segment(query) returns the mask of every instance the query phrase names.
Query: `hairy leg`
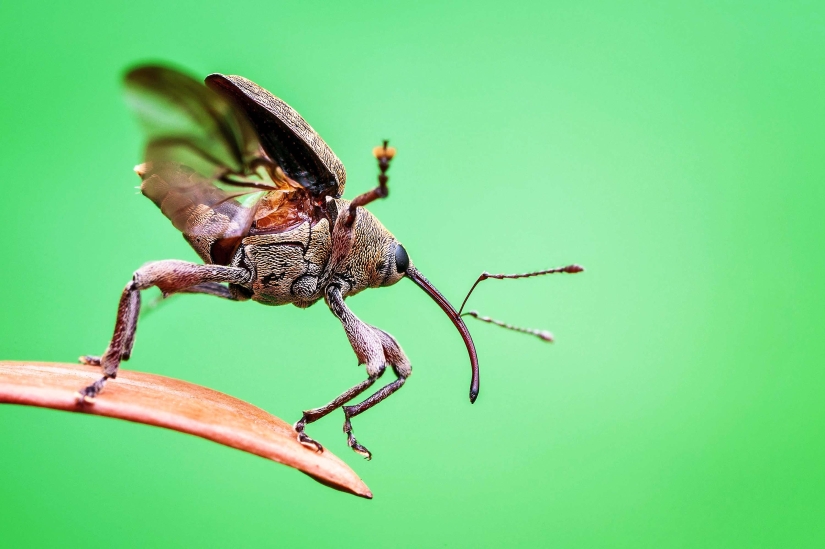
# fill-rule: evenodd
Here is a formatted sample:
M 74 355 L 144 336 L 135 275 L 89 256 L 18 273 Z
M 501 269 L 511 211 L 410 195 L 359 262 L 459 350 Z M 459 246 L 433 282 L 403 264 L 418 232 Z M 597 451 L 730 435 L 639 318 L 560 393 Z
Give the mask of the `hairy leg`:
M 181 294 L 204 294 L 234 301 L 239 299 L 226 285 L 216 282 L 206 282 L 178 291 Z
M 352 406 L 343 406 L 345 417 L 343 429 L 348 438 L 348 444 L 353 450 L 362 455 L 369 461 L 371 458 L 371 453 L 365 447 L 358 443 L 352 433 L 352 428 L 350 419 L 371 408 L 391 395 L 403 386 L 407 377 L 399 374 L 396 380 L 388 384 L 359 404 Z
M 139 316 L 142 319 L 168 302 L 168 300 L 176 295 L 185 294 L 199 294 L 208 295 L 234 301 L 247 301 L 249 297 L 224 284 L 213 282 L 200 284 L 180 291 L 166 299 L 160 295 L 142 305 Z
M 304 429 L 307 424 L 315 422 L 348 402 L 365 391 L 374 384 L 383 371 L 376 376 L 371 376 L 355 386 L 347 390 L 325 406 L 309 410 L 303 412 L 302 418 L 293 426 L 298 433 L 299 441 L 305 444 L 314 445 L 319 452 L 324 450 L 322 445 L 304 433 Z
M 341 406 L 367 389 L 382 375 L 388 363 L 393 367 L 398 379 L 378 391 L 363 402 L 355 406 L 344 406 L 346 420 L 344 429 L 348 437 L 348 443 L 351 448 L 369 459 L 371 455 L 367 449 L 358 443 L 352 435 L 351 418 L 374 406 L 399 389 L 411 372 L 410 362 L 394 338 L 385 332 L 362 321 L 347 307 L 338 287 L 330 286 L 326 293 L 326 300 L 332 312 L 340 320 L 360 364 L 365 364 L 369 378 L 326 406 L 319 409 L 319 415 L 313 421 Z M 303 417 L 296 427 L 300 424 L 299 439 L 303 441 L 302 437 L 308 438 L 303 432 Z
M 130 295 L 134 301 L 130 306 L 129 324 L 127 331 L 128 337 L 124 346 L 124 352 L 121 356 L 121 361 L 127 361 L 131 353 L 138 320 L 143 317 L 166 299 L 160 295 L 156 300 L 150 301 L 142 305 L 140 292 L 134 292 Z M 234 301 L 244 300 L 223 284 L 215 282 L 207 282 L 177 291 L 174 295 L 183 294 L 204 294 Z M 85 355 L 78 358 L 83 364 L 100 366 L 102 357 L 96 355 Z
M 101 357 L 88 356 L 81 357 L 81 361 L 90 364 L 99 364 L 103 369 L 104 377 L 78 392 L 79 401 L 90 402 L 102 389 L 107 380 L 116 377 L 120 362 L 129 358 L 134 340 L 140 306 L 140 291 L 156 285 L 165 296 L 204 284 L 221 282 L 240 283 L 247 282 L 250 277 L 248 272 L 239 268 L 210 265 L 202 265 L 176 260 L 166 260 L 147 264 L 134 273 L 132 280 L 128 283 L 121 294 L 113 336 L 108 347 Z M 205 287 L 215 291 L 214 285 Z

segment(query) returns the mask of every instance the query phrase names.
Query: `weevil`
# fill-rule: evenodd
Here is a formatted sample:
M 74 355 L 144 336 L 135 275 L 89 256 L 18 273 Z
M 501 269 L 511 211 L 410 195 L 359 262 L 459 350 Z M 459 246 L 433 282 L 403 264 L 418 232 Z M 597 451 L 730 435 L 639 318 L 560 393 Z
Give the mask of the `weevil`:
M 78 392 L 78 405 L 92 405 L 107 381 L 117 377 L 119 365 L 131 356 L 141 304 L 141 291 L 157 286 L 165 297 L 177 293 L 206 294 L 234 301 L 252 300 L 267 305 L 291 304 L 304 309 L 323 299 L 342 325 L 357 358 L 366 368 L 367 378 L 322 407 L 304 411 L 295 428 L 299 441 L 322 452 L 322 445 L 304 433 L 307 425 L 342 407 L 344 414 L 344 428 L 350 448 L 369 459 L 372 454 L 353 437 L 351 420 L 400 389 L 412 372 L 410 362 L 393 335 L 360 320 L 348 307 L 344 300 L 368 288 L 388 287 L 407 277 L 423 290 L 444 310 L 464 340 L 471 364 L 470 402 L 475 402 L 479 392 L 479 372 L 476 348 L 459 311 L 416 269 L 402 244 L 364 206 L 388 195 L 388 169 L 396 151 L 385 141 L 373 151 L 379 166 L 378 186 L 350 201 L 342 198 L 346 181 L 345 166 L 309 124 L 285 102 L 244 77 L 212 74 L 202 83 L 174 69 L 158 66 L 142 66 L 128 72 L 125 78 L 127 100 L 142 125 L 147 138 L 143 162 L 134 168 L 142 180 L 140 192 L 154 202 L 202 259 L 204 264 L 175 260 L 154 261 L 139 268 L 121 293 L 113 336 L 102 356 L 81 356 L 83 363 L 102 366 L 103 377 Z M 389 365 L 397 378 L 355 406 L 347 404 L 375 384 Z M 486 278 L 518 278 L 554 272 L 580 272 L 581 267 L 573 266 L 521 275 L 482 275 L 473 287 Z M 464 314 L 551 340 L 547 332 L 512 327 L 474 312 Z

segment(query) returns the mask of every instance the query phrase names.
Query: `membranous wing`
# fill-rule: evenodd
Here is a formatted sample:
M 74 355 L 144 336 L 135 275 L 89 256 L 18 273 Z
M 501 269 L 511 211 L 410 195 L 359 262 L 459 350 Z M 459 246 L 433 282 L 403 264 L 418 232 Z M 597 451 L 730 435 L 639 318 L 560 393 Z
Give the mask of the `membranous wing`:
M 142 66 L 131 71 L 125 76 L 126 98 L 127 102 L 137 116 L 147 136 L 146 161 L 174 161 L 188 166 L 207 177 L 218 177 L 227 171 L 238 174 L 243 173 L 244 167 L 259 156 L 260 145 L 254 131 L 244 116 L 235 109 L 231 103 L 196 80 L 178 71 L 160 66 Z
M 143 163 L 135 169 L 143 180 L 141 191 L 157 205 L 206 262 L 224 264 L 228 263 L 234 250 L 253 224 L 260 200 L 270 191 L 276 191 L 279 187 L 268 177 L 261 177 L 261 167 L 268 165 L 255 132 L 243 114 L 228 101 L 199 82 L 175 70 L 158 66 L 144 66 L 130 71 L 125 79 L 127 101 L 140 120 L 147 137 Z
M 144 66 L 131 71 L 126 76 L 127 99 L 146 132 L 145 162 L 136 168 L 143 181 L 141 191 L 153 201 L 207 263 L 228 264 L 241 241 L 247 235 L 286 231 L 307 221 L 315 222 L 324 215 L 326 196 L 340 197 L 346 179 L 343 165 L 310 126 L 289 106 L 250 82 L 243 80 L 261 91 L 260 97 L 279 107 L 275 110 L 250 103 L 234 84 L 240 77 L 210 76 L 211 88 L 173 69 L 157 66 Z

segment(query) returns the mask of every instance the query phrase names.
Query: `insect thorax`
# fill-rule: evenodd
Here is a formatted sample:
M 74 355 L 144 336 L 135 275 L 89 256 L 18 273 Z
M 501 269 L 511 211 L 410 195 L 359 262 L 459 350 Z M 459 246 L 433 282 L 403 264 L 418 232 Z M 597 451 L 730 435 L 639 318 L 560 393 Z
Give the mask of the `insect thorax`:
M 391 233 L 368 211 L 359 207 L 347 239 L 333 238 L 333 227 L 342 230 L 340 224 L 336 226 L 337 215 L 349 207 L 349 200 L 329 199 L 322 218 L 314 223 L 308 220 L 286 231 L 266 234 L 250 234 L 239 240 L 230 264 L 250 272 L 250 282 L 235 289 L 242 294 L 258 302 L 269 305 L 280 305 L 292 303 L 299 307 L 308 307 L 322 298 L 327 285 L 336 284 L 344 296 L 351 296 L 367 288 L 393 284 L 399 277 L 392 259 L 397 242 Z M 187 236 L 188 240 L 197 251 L 199 242 Z M 334 241 L 339 249 L 334 253 Z
M 313 225 L 308 221 L 287 232 L 248 236 L 243 239 L 232 261 L 232 265 L 247 269 L 251 275 L 251 281 L 246 288 L 251 293 L 250 297 L 254 300 L 267 305 L 280 305 L 292 303 L 300 307 L 307 307 L 323 297 L 323 288 L 318 285 L 328 264 L 331 253 L 330 222 L 325 218 Z

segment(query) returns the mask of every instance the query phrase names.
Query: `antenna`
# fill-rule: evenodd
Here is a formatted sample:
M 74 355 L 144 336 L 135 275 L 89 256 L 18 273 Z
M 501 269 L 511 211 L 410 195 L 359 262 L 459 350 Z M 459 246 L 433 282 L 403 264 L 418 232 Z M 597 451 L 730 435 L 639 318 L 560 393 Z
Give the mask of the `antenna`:
M 549 274 L 564 273 L 573 274 L 583 272 L 584 268 L 578 265 L 574 264 L 568 266 L 520 274 L 491 274 L 485 271 L 478 278 L 471 288 L 464 300 L 459 310 L 460 315 L 468 299 L 478 284 L 482 281 L 490 278 L 497 279 L 517 279 L 545 275 Z
M 511 330 L 536 336 L 545 341 L 551 343 L 554 341 L 552 333 L 545 330 L 531 329 L 514 326 L 491 318 L 492 317 L 481 316 L 477 311 L 473 310 L 463 314 L 460 316 L 471 316 L 481 321 L 489 323 Z
M 519 279 L 550 274 L 563 273 L 573 274 L 583 272 L 584 268 L 578 265 L 574 264 L 568 266 L 526 273 L 520 274 L 491 274 L 485 271 L 477 279 L 464 299 L 458 313 L 461 316 L 471 316 L 481 321 L 489 323 L 511 330 L 536 336 L 547 342 L 554 342 L 553 335 L 549 331 L 519 327 L 494 319 L 490 317 L 482 316 L 476 311 L 470 311 L 462 314 L 463 309 L 472 293 L 480 282 L 489 278 L 498 279 Z

